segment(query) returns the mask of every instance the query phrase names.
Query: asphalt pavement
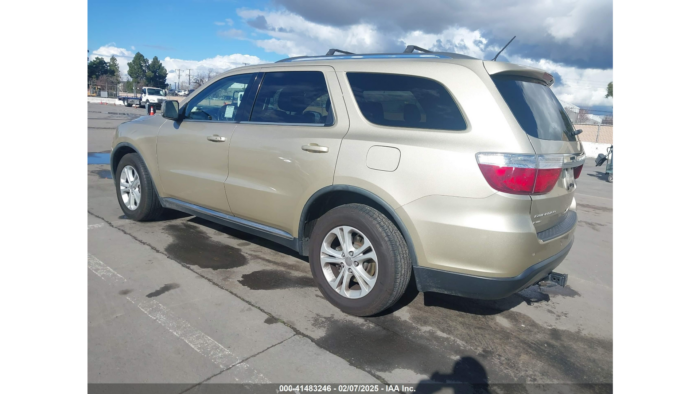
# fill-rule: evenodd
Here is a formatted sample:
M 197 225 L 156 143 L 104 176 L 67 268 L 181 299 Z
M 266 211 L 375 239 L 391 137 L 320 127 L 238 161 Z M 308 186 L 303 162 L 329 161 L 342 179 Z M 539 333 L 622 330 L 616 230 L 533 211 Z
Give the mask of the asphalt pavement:
M 90 383 L 180 383 L 176 392 L 196 391 L 201 383 L 403 383 L 464 381 L 473 383 L 612 384 L 612 185 L 604 180 L 604 169 L 587 160 L 577 186 L 579 220 L 574 248 L 556 271 L 570 274 L 567 288 L 539 289 L 536 285 L 500 301 L 482 301 L 410 290 L 395 307 L 378 317 L 362 318 L 345 315 L 327 302 L 316 288 L 306 258 L 273 243 L 197 218 L 173 211 L 157 222 L 139 223 L 126 219 L 118 204 L 107 164 L 88 164 L 88 298 L 89 302 L 88 379 Z M 88 104 L 88 160 L 93 163 L 105 162 L 116 125 L 145 114 L 145 109 Z M 577 390 L 608 391 L 609 386 L 573 386 Z

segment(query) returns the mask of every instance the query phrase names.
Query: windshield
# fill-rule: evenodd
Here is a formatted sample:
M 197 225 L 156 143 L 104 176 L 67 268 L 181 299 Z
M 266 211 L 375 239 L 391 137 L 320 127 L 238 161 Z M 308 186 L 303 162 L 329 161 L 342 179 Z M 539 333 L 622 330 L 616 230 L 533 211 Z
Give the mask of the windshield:
M 520 77 L 494 76 L 493 80 L 502 96 L 522 128 L 527 134 L 533 137 L 545 140 L 575 141 L 574 128 L 567 114 L 550 88 L 543 83 L 533 79 L 527 79 Z
M 147 90 L 146 88 L 147 94 L 148 95 L 161 96 L 165 96 L 165 92 L 163 90 L 159 89 L 152 88 L 148 88 Z

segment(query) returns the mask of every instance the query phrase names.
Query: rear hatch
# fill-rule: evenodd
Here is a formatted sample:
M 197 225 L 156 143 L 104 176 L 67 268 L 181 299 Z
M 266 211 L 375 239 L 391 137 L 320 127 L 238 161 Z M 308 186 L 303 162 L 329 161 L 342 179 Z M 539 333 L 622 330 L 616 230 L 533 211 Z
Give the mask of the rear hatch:
M 585 157 L 582 146 L 575 134 L 575 130 L 565 110 L 549 87 L 554 81 L 552 76 L 539 70 L 524 68 L 512 65 L 510 70 L 501 63 L 490 67 L 485 62 L 486 68 L 492 74 L 492 78 L 498 90 L 522 129 L 527 135 L 537 156 L 537 166 L 540 170 L 538 177 L 543 175 L 542 169 L 549 169 L 554 186 L 544 194 L 532 194 L 531 218 L 538 233 L 548 230 L 566 220 L 572 220 L 572 214 L 567 213 L 571 206 L 576 188 L 576 179 L 580 175 Z

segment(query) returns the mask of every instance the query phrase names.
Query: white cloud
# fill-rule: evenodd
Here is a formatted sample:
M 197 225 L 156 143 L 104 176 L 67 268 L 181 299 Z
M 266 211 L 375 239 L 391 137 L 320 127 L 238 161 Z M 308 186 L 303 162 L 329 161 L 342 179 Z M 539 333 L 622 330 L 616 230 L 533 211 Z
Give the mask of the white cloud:
M 98 57 L 102 57 L 106 62 L 109 62 L 111 56 L 115 56 L 119 65 L 120 71 L 122 75 L 126 75 L 128 68 L 127 63 L 134 57 L 134 53 L 126 49 L 122 48 L 116 47 L 114 43 L 110 43 L 101 47 L 96 50 L 92 51 L 89 58 L 93 60 Z M 134 49 L 133 45 L 131 48 Z
M 238 67 L 249 65 L 261 64 L 267 62 L 255 56 L 240 54 L 231 54 L 233 55 L 218 56 L 201 60 L 186 60 L 167 57 L 161 61 L 168 72 L 167 82 L 174 85 L 178 80 L 177 69 L 180 69 L 180 80 L 181 84 L 186 84 L 188 80 L 188 69 L 191 77 L 201 73 L 205 74 L 211 71 L 216 74 Z
M 451 27 L 438 34 L 427 34 L 420 31 L 414 31 L 407 34 L 399 40 L 404 44 L 402 45 L 417 45 L 429 50 L 459 53 L 479 58 L 483 58 L 486 47 L 487 40 L 483 38 L 479 32 L 459 27 Z
M 224 22 L 219 21 L 215 21 L 214 24 L 218 26 L 226 26 L 224 25 L 232 26 L 234 25 L 234 21 L 230 18 L 226 18 Z
M 131 46 L 131 49 L 133 50 L 137 49 L 133 46 Z
M 230 55 L 220 55 L 210 58 L 199 60 L 187 60 L 168 57 L 164 59 L 159 59 L 168 72 L 167 83 L 172 84 L 177 83 L 177 69 L 180 69 L 180 82 L 186 84 L 187 82 L 187 70 L 190 70 L 190 76 L 194 76 L 200 73 L 207 74 L 210 70 L 215 74 L 246 65 L 252 65 L 265 63 L 267 62 L 255 56 L 240 54 L 232 54 Z M 117 59 L 124 79 L 126 80 L 128 68 L 127 63 L 133 59 L 134 53 L 126 49 L 117 47 L 113 42 L 92 52 L 90 56 L 90 61 L 97 57 L 103 57 L 105 61 L 109 61 L 110 56 L 114 55 Z
M 230 29 L 228 30 L 222 31 L 218 31 L 217 34 L 219 37 L 226 38 L 240 39 L 245 37 L 245 33 L 243 31 L 236 29 Z
M 374 26 L 362 23 L 345 27 L 334 27 L 310 22 L 299 16 L 285 11 L 268 12 L 259 10 L 239 9 L 238 13 L 242 18 L 251 21 L 262 16 L 266 22 L 266 29 L 258 28 L 272 38 L 263 40 L 255 40 L 256 44 L 267 51 L 292 56 L 325 54 L 329 48 L 340 48 L 348 51 L 365 53 L 381 51 L 386 39 L 378 32 Z
M 546 18 L 545 25 L 550 35 L 558 42 L 567 41 L 576 46 L 583 46 L 584 41 L 599 42 L 603 42 L 610 39 L 610 26 L 615 26 L 614 13 L 614 9 L 610 12 L 611 0 L 589 0 L 585 1 L 569 2 L 573 4 L 573 8 L 570 12 L 557 16 Z

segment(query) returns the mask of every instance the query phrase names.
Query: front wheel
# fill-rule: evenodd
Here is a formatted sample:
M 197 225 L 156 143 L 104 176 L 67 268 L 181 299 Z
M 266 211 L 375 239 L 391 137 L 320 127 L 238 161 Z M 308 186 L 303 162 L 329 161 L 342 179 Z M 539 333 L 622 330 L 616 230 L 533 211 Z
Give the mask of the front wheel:
M 357 316 L 368 316 L 376 314 L 392 306 L 405 293 L 411 274 L 411 260 L 405 240 L 394 224 L 385 216 L 377 210 L 368 206 L 359 204 L 349 204 L 334 208 L 322 216 L 318 221 L 311 234 L 309 259 L 313 276 L 320 290 L 327 300 L 346 313 Z
M 124 156 L 120 161 L 117 167 L 115 184 L 119 204 L 122 210 L 127 217 L 133 220 L 140 221 L 147 221 L 157 219 L 163 211 L 150 175 L 141 156 L 135 153 L 131 153 Z
M 613 183 L 613 174 L 611 173 L 609 173 L 607 179 L 607 180 L 609 183 Z

